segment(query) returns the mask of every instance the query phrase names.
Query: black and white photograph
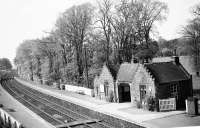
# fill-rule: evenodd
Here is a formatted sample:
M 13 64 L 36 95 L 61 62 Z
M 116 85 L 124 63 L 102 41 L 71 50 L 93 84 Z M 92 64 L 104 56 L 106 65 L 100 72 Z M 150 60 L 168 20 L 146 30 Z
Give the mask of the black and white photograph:
M 0 128 L 200 128 L 200 0 L 0 0 L 0 117 Z

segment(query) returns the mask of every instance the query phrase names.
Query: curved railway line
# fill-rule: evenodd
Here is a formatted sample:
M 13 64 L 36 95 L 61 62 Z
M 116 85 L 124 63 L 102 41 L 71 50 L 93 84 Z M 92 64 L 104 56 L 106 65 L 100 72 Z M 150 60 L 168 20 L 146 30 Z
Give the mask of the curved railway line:
M 34 112 L 42 118 L 57 128 L 113 128 L 111 125 L 102 120 L 92 119 L 94 118 L 89 117 L 78 112 L 70 109 L 66 107 L 65 102 L 68 102 L 40 92 L 29 87 L 23 85 L 15 80 L 10 80 L 8 81 L 4 81 L 2 84 L 5 90 L 21 103 Z

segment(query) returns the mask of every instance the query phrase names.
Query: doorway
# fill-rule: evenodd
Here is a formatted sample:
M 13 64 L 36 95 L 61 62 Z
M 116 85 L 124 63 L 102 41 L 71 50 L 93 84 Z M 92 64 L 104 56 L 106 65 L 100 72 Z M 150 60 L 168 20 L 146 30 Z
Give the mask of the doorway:
M 127 102 L 131 102 L 130 89 L 130 88 L 129 84 L 125 83 L 121 83 L 118 87 L 119 101 L 119 103 Z

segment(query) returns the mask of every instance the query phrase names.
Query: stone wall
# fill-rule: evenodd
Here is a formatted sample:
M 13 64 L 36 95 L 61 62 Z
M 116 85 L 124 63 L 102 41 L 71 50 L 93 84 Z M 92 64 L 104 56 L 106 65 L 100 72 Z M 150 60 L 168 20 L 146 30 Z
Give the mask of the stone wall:
M 106 81 L 108 84 L 108 92 L 111 93 L 111 91 L 114 95 L 114 80 L 109 70 L 106 65 L 104 65 L 101 72 L 100 76 L 97 78 L 96 78 L 94 82 L 97 82 L 95 83 L 94 84 L 95 88 L 94 89 L 95 94 L 96 92 L 95 97 L 96 97 L 103 100 L 105 100 L 109 97 L 105 97 L 105 92 L 101 92 L 100 86 L 102 86 L 104 89 L 104 85 Z M 102 90 L 104 90 L 103 88 Z
M 99 76 L 96 76 L 93 81 L 94 91 L 95 98 L 97 95 L 98 97 L 99 90 L 98 90 L 100 82 L 99 84 Z
M 146 95 L 148 96 L 152 96 L 155 97 L 155 82 L 154 78 L 150 75 L 149 71 L 141 64 L 139 64 L 139 67 L 135 75 L 133 82 L 131 84 L 131 102 L 134 104 L 136 104 L 136 101 L 140 101 L 140 93 L 139 86 L 142 85 L 146 85 L 146 93 L 147 91 Z

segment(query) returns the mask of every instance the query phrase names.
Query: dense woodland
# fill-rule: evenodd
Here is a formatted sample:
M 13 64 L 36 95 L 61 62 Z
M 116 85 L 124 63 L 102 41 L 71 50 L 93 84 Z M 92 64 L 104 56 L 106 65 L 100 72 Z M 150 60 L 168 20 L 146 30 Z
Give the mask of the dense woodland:
M 16 77 L 16 72 L 13 68 L 12 70 L 12 65 L 9 59 L 5 58 L 0 58 L 0 85 L 2 81 L 5 80 L 12 79 L 15 75 Z
M 94 76 L 98 74 L 103 64 L 108 64 L 116 67 L 125 62 L 131 62 L 132 58 L 136 58 L 142 62 L 144 62 L 156 56 L 188 55 L 199 55 L 200 19 L 200 5 L 193 7 L 192 14 L 195 17 L 181 30 L 182 38 L 168 41 L 161 38 L 157 41 L 153 39 L 153 36 L 156 32 L 155 22 L 163 22 L 166 18 L 169 10 L 165 3 L 155 0 L 122 0 L 118 1 L 104 0 L 99 0 L 96 5 L 91 5 L 90 3 L 86 3 L 69 8 L 58 17 L 54 26 L 48 36 L 40 39 L 27 39 L 21 43 L 17 50 L 16 57 L 14 61 L 20 75 L 34 81 L 44 84 L 50 84 L 55 81 L 57 82 L 72 83 L 76 85 L 92 87 L 92 83 Z

